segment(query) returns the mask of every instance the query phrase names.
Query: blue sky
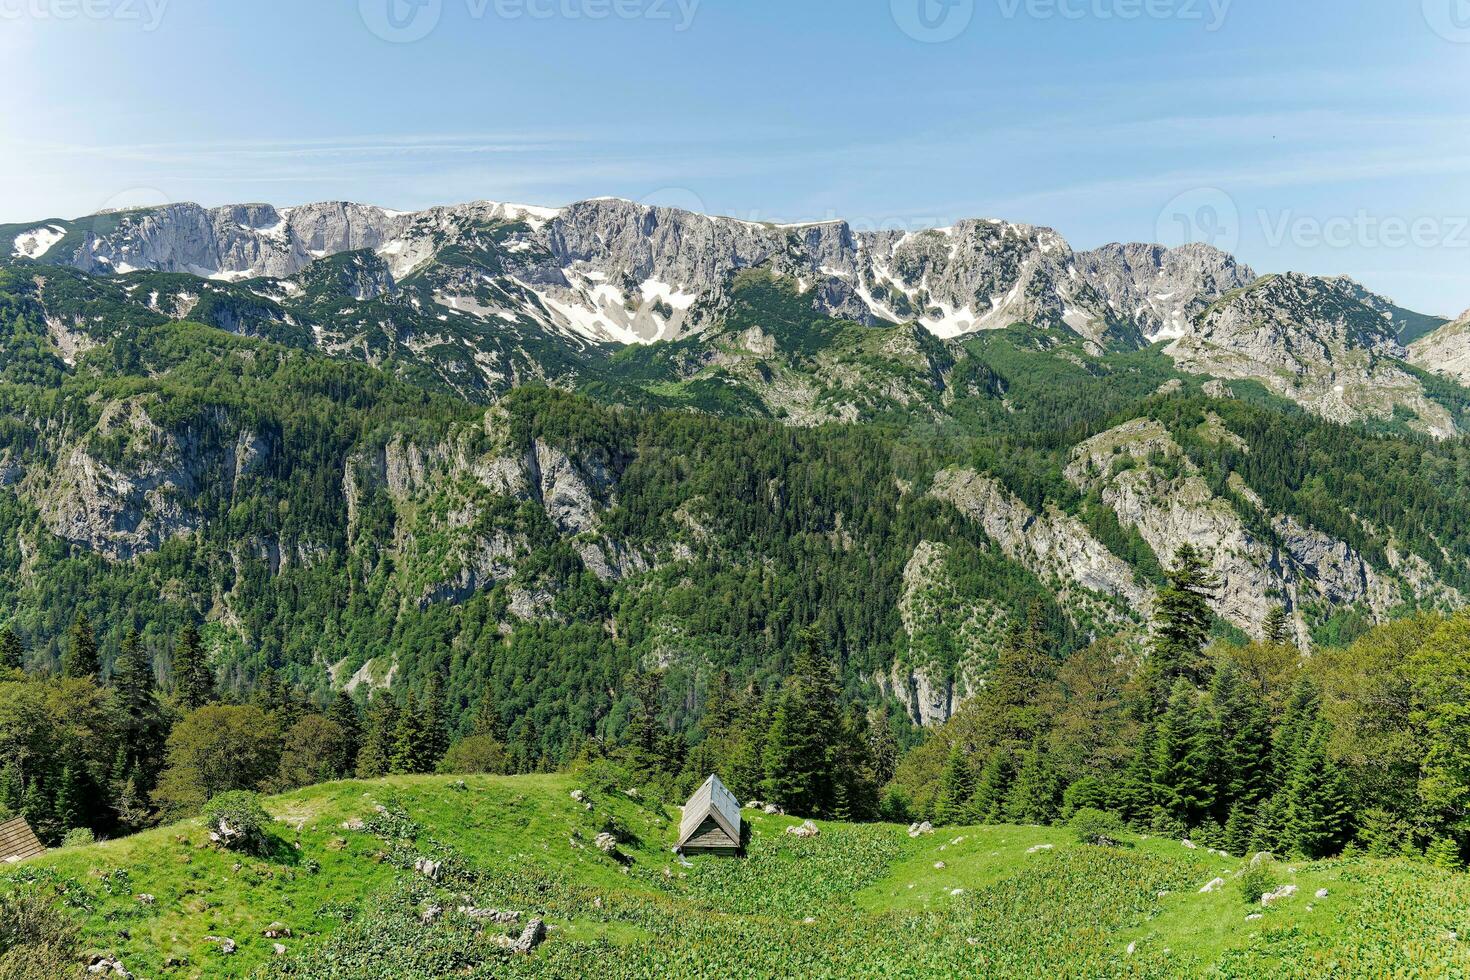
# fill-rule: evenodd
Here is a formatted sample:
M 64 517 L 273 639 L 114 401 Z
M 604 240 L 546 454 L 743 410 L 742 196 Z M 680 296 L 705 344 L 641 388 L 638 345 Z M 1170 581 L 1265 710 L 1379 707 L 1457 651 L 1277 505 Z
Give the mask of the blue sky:
M 205 204 L 353 199 L 404 209 L 480 198 L 546 204 L 608 194 L 757 219 L 786 221 L 846 217 L 859 226 L 914 227 L 985 215 L 1054 226 L 1079 249 L 1115 240 L 1209 240 L 1235 251 L 1258 270 L 1348 274 L 1416 309 L 1450 315 L 1470 306 L 1470 0 L 618 0 L 0 0 L 0 56 L 10 88 L 0 123 L 0 221 L 87 214 L 106 207 L 193 199 Z

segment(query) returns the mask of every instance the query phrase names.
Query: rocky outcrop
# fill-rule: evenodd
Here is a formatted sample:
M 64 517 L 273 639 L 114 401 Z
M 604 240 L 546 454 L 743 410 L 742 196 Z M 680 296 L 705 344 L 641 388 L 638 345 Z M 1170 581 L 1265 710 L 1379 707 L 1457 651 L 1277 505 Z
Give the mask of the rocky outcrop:
M 1443 375 L 1463 385 L 1470 385 L 1470 311 L 1466 311 L 1459 319 L 1432 332 L 1410 345 L 1409 350 L 1409 360 L 1417 367 Z
M 1043 580 L 1060 584 L 1065 589 L 1077 587 L 1122 601 L 1127 608 L 1142 611 L 1152 606 L 1152 590 L 1138 582 L 1132 568 L 1096 540 L 1081 521 L 1051 506 L 1038 515 L 994 479 L 969 470 L 957 469 L 937 473 L 931 495 L 949 502 L 979 524 L 1009 558 L 1016 561 Z
M 1170 249 L 1157 244 L 1113 244 L 1076 255 L 1078 273 L 1102 295 L 1113 312 L 1134 322 L 1149 341 L 1181 337 L 1212 300 L 1249 284 L 1257 278 L 1251 269 L 1220 250 L 1205 244 L 1190 244 Z
M 1247 288 L 1230 293 L 1199 316 L 1191 329 L 1165 350 L 1181 369 L 1221 379 L 1250 379 L 1324 417 L 1335 421 L 1390 420 L 1405 409 L 1412 414 L 1415 426 L 1441 439 L 1456 434 L 1454 419 L 1444 407 L 1429 399 L 1421 382 L 1400 364 L 1408 355 L 1398 340 L 1399 322 L 1392 311 L 1398 309 L 1349 280 L 1288 274 L 1266 277 Z
M 1305 645 L 1310 637 L 1301 613 L 1304 605 L 1321 599 L 1337 607 L 1358 605 L 1381 618 L 1398 602 L 1397 586 L 1348 545 L 1302 523 L 1296 516 L 1267 513 L 1256 495 L 1234 474 L 1231 481 L 1233 493 L 1270 520 L 1276 541 L 1263 540 L 1250 530 L 1233 504 L 1214 493 L 1162 423 L 1141 418 L 1104 433 L 1076 447 L 1065 475 L 1081 490 L 1098 493 L 1125 526 L 1135 528 L 1165 564 L 1172 564 L 1184 544 L 1199 548 L 1221 582 L 1214 604 L 1217 614 L 1258 638 L 1267 614 L 1278 604 L 1296 613 L 1298 640 Z

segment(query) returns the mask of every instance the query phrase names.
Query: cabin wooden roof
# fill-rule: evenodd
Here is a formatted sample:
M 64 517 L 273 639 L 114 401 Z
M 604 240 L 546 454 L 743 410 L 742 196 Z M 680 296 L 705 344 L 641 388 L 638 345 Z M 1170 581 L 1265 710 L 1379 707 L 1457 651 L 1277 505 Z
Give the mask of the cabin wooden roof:
M 683 847 L 698 831 L 707 819 L 712 819 L 729 838 L 732 846 L 739 847 L 741 840 L 741 809 L 738 800 L 715 775 L 711 775 L 693 795 L 685 806 L 680 828 L 679 846 Z
M 25 819 L 17 818 L 0 824 L 0 863 L 15 863 L 44 853 L 46 849 L 32 831 Z

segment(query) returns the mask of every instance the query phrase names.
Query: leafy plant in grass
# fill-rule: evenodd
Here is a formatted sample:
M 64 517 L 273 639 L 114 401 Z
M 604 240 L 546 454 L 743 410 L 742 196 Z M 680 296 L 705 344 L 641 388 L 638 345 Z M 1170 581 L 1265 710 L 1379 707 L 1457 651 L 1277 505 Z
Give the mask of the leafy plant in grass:
M 1124 840 L 1124 826 L 1122 821 L 1116 814 L 1091 807 L 1083 807 L 1074 814 L 1068 824 L 1080 842 L 1096 846 L 1115 847 L 1127 846 Z
M 257 794 L 246 791 L 232 791 L 215 797 L 204 807 L 204 814 L 213 839 L 225 848 L 259 855 L 268 849 L 270 818 L 261 806 Z
M 1250 865 L 1242 872 L 1237 880 L 1237 886 L 1243 900 L 1247 905 L 1253 905 L 1259 902 L 1262 896 L 1274 890 L 1277 886 L 1276 874 L 1268 861 Z

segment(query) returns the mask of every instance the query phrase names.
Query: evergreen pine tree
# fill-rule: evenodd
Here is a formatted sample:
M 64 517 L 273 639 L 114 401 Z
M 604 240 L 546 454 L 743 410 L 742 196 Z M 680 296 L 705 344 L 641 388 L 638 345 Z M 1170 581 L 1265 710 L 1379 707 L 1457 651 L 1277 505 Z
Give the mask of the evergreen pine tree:
M 156 685 L 152 657 L 144 647 L 137 632 L 134 628 L 125 636 L 112 676 L 114 694 L 121 716 L 118 728 L 122 740 L 119 747 L 125 754 L 125 767 L 144 760 L 157 758 L 161 725 L 157 710 Z
M 423 757 L 425 736 L 423 715 L 415 695 L 409 691 L 405 702 L 398 714 L 396 728 L 393 734 L 388 762 L 389 773 L 406 774 L 422 772 L 421 761 Z
M 210 704 L 215 698 L 213 670 L 208 663 L 199 631 L 191 624 L 182 629 L 174 651 L 172 672 L 176 698 L 180 708 L 186 712 Z
M 1149 666 L 1154 714 L 1164 711 L 1175 682 L 1182 677 L 1197 685 L 1203 681 L 1205 669 L 1202 653 L 1215 618 L 1209 603 L 1220 583 L 1217 577 L 1206 569 L 1203 558 L 1193 546 L 1186 544 L 1179 549 L 1173 569 L 1168 573 L 1166 585 L 1159 592 L 1155 611 L 1153 644 Z
M 137 772 L 133 772 L 125 777 L 114 790 L 112 806 L 117 823 L 124 831 L 135 832 L 147 825 L 150 815 L 146 795 L 142 790 Z
M 1273 790 L 1280 790 L 1287 786 L 1293 774 L 1297 757 L 1316 727 L 1320 712 L 1320 693 L 1310 678 L 1302 677 L 1294 686 L 1272 740 L 1270 785 Z
M 1211 802 L 1211 768 L 1207 733 L 1201 730 L 1201 711 L 1196 690 L 1184 677 L 1178 677 L 1175 682 L 1166 710 L 1157 727 L 1151 762 L 1151 772 L 1154 794 L 1166 814 L 1187 828 L 1198 825 Z
M 1314 860 L 1336 854 L 1348 840 L 1352 818 L 1352 807 L 1345 779 L 1327 752 L 1328 726 L 1320 721 L 1306 737 L 1296 755 L 1286 793 L 1288 802 L 1286 821 L 1287 838 L 1296 851 Z
M 1042 741 L 1038 737 L 1023 756 L 1022 764 L 1006 802 L 1006 815 L 1011 822 L 1026 824 L 1048 824 L 1055 820 L 1060 809 L 1061 783 L 1052 766 Z
M 1135 827 L 1144 827 L 1151 818 L 1156 802 L 1153 785 L 1152 766 L 1153 747 L 1156 741 L 1155 729 L 1149 728 L 1144 730 L 1139 744 L 1117 784 L 1114 794 L 1115 805 L 1124 818 Z
M 669 733 L 662 720 L 663 673 L 656 671 L 638 673 L 632 680 L 634 703 L 629 719 L 626 741 L 625 757 L 629 766 L 643 779 L 662 774 L 667 767 Z
M 62 771 L 51 813 L 61 832 L 86 825 L 87 807 L 88 800 L 82 770 L 69 764 Z
M 354 772 L 363 737 L 361 719 L 356 701 L 346 690 L 338 692 L 328 710 L 327 717 L 341 728 L 344 738 L 344 763 L 348 773 Z
M 67 649 L 63 657 L 63 676 L 70 678 L 97 678 L 101 670 L 99 654 L 92 625 L 85 612 L 79 612 L 68 632 Z
M 835 800 L 836 783 L 844 776 L 835 770 L 838 762 L 837 746 L 842 720 L 835 670 L 822 651 L 816 634 L 809 631 L 779 700 L 765 746 L 763 794 L 792 813 L 815 816 L 828 814 Z
M 991 755 L 982 771 L 974 793 L 971 809 L 976 820 L 983 823 L 1001 823 L 1005 818 L 1005 805 L 1015 779 L 1016 772 L 1014 758 L 1008 751 L 1001 749 Z
M 0 771 L 0 810 L 9 815 L 22 813 L 25 788 L 18 764 L 12 759 Z
M 1290 619 L 1284 606 L 1276 605 L 1269 612 L 1263 626 L 1264 640 L 1269 644 L 1285 646 L 1292 642 Z
M 956 825 L 971 822 L 972 816 L 971 804 L 976 790 L 976 780 L 967 754 L 957 740 L 951 747 L 934 807 L 935 822 L 941 825 Z
M 1278 853 L 1288 850 L 1290 842 L 1288 829 L 1289 811 L 1289 800 L 1283 790 L 1263 801 L 1256 811 L 1251 836 L 1250 850 Z
M 58 826 L 54 816 L 52 802 L 40 781 L 33 778 L 29 782 L 23 795 L 20 811 L 38 837 L 49 844 L 55 844 L 59 841 L 66 828 Z
M 441 690 L 437 679 L 431 679 L 425 694 L 422 706 L 423 741 L 419 759 L 419 772 L 433 772 L 448 750 L 450 739 Z
M 1242 803 L 1252 809 L 1269 790 L 1271 763 L 1271 734 L 1268 708 L 1244 680 L 1234 662 L 1227 659 L 1217 669 L 1210 688 L 1211 729 L 1208 736 L 1215 749 L 1212 777 L 1213 797 L 1212 812 L 1217 820 L 1228 820 L 1231 813 Z
M 0 671 L 9 670 L 19 670 L 23 668 L 24 658 L 24 649 L 19 637 L 12 628 L 6 627 L 0 634 Z
M 1426 850 L 1425 856 L 1429 863 L 1437 867 L 1452 871 L 1461 871 L 1465 869 L 1464 854 L 1460 845 L 1453 837 L 1437 837 Z
M 1251 846 L 1253 834 L 1254 813 L 1251 807 L 1244 803 L 1237 803 L 1231 810 L 1224 828 L 1222 849 L 1235 856 L 1244 855 Z
M 390 769 L 398 723 L 398 705 L 387 692 L 380 692 L 371 702 L 368 713 L 368 721 L 363 743 L 358 755 L 356 771 L 359 778 L 374 778 L 387 774 Z

